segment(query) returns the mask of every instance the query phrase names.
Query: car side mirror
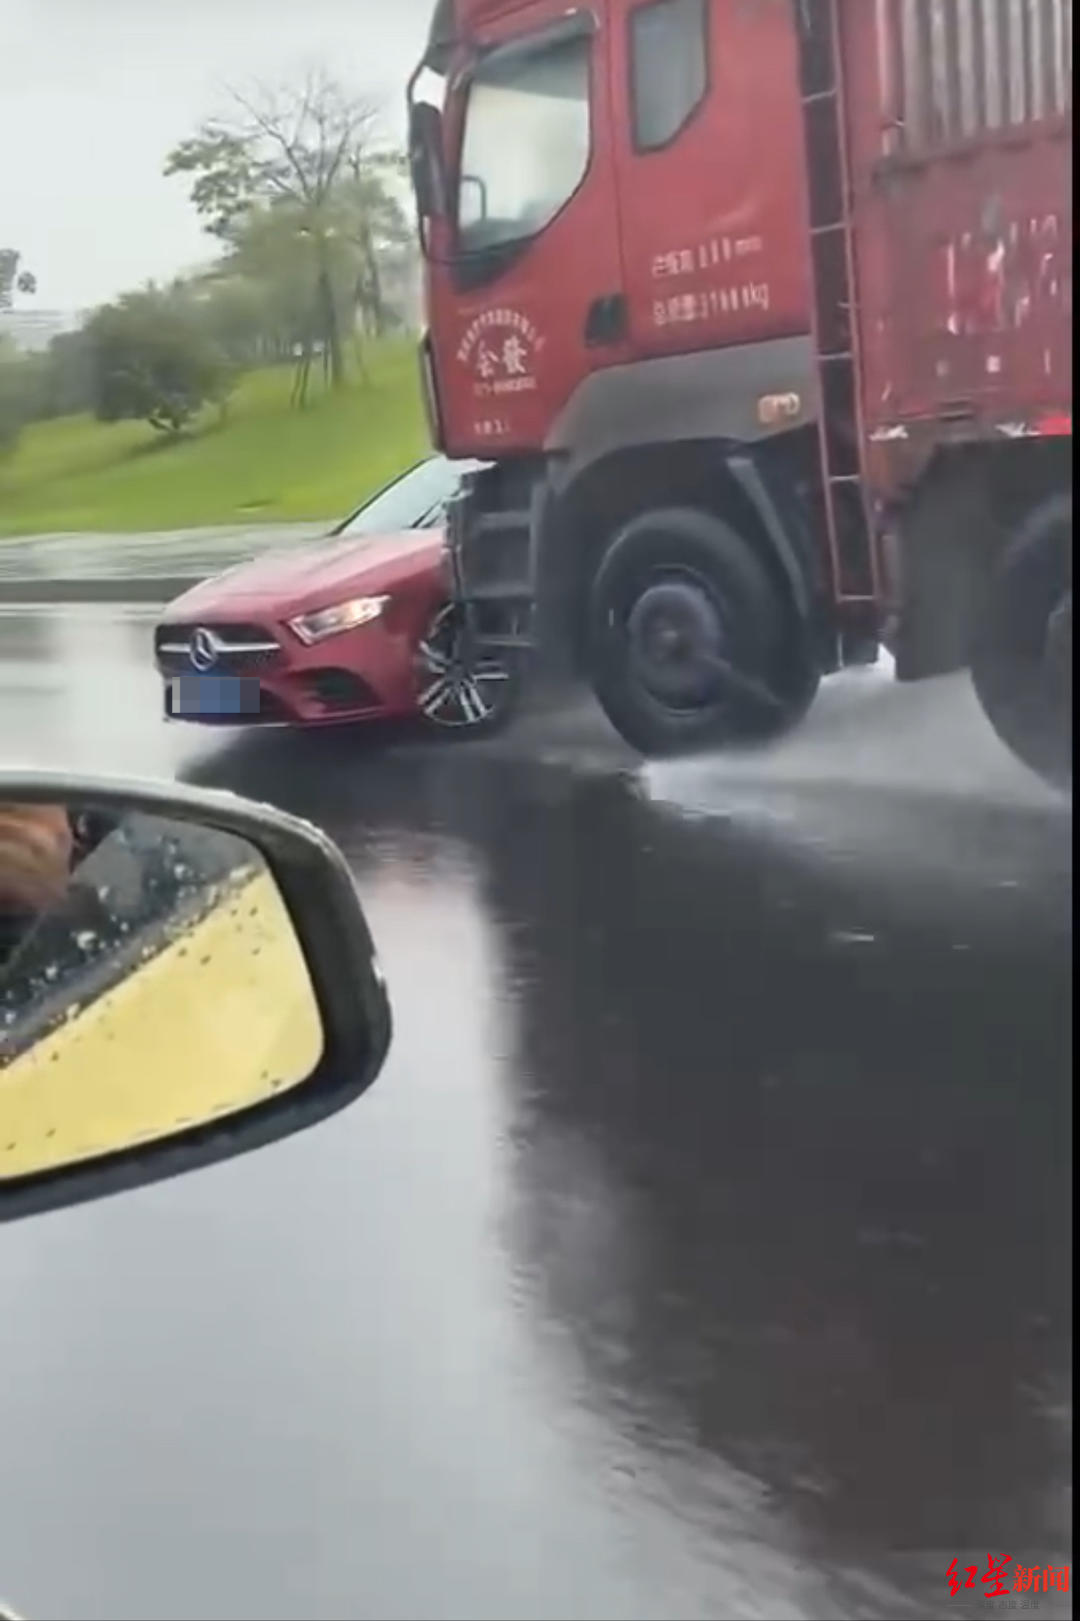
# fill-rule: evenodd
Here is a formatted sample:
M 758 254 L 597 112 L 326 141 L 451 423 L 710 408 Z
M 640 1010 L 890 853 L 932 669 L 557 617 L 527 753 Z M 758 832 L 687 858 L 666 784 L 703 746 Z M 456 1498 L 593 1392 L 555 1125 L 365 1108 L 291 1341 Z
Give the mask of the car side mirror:
M 221 792 L 65 775 L 0 771 L 0 1221 L 89 1199 L 229 1158 L 311 1125 L 359 1097 L 378 1075 L 390 1041 L 390 1005 L 362 911 L 343 857 L 325 836 L 304 821 Z

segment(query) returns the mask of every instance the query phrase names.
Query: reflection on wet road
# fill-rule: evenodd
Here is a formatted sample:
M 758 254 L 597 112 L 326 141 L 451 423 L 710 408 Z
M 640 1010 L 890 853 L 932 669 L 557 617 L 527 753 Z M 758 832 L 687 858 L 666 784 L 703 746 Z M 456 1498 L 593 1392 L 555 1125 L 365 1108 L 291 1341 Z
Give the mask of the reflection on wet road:
M 101 611 L 0 618 L 0 697 L 5 757 L 172 774 L 269 799 L 325 825 L 352 862 L 395 998 L 396 1049 L 369 1099 L 305 1137 L 185 1181 L 11 1228 L 0 1234 L 0 1590 L 26 1614 L 77 1616 L 877 1616 L 964 1613 L 944 1583 L 947 1564 L 1069 1558 L 1069 885 L 1067 813 L 1004 756 L 958 681 L 899 691 L 868 673 L 827 690 L 806 732 L 770 756 L 635 768 L 583 705 L 486 744 L 432 747 L 407 736 L 207 737 L 159 724 L 144 619 Z

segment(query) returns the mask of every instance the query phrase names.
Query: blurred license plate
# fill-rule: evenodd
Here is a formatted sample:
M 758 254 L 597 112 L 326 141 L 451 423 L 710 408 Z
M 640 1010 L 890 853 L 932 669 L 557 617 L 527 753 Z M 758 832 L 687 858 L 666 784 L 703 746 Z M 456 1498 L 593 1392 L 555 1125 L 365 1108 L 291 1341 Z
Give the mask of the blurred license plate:
M 259 683 L 256 678 L 206 675 L 193 675 L 174 678 L 169 684 L 167 712 L 174 716 L 251 716 L 259 713 Z

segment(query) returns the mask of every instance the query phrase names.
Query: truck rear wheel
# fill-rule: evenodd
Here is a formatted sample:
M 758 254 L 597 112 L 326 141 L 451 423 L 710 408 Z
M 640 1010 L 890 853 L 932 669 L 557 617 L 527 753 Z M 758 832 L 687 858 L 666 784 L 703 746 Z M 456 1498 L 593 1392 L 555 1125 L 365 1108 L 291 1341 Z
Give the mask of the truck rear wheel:
M 992 571 L 977 628 L 972 658 L 972 675 L 980 702 L 999 737 L 1026 765 L 1055 786 L 1072 789 L 1072 494 L 1051 496 L 1031 514 Z
M 646 756 L 668 755 L 708 747 L 760 741 L 777 735 L 803 716 L 816 691 L 820 674 L 804 632 L 760 560 L 734 530 L 708 512 L 672 508 L 640 515 L 625 526 L 604 554 L 592 585 L 589 606 L 589 662 L 594 691 L 612 724 L 630 745 Z

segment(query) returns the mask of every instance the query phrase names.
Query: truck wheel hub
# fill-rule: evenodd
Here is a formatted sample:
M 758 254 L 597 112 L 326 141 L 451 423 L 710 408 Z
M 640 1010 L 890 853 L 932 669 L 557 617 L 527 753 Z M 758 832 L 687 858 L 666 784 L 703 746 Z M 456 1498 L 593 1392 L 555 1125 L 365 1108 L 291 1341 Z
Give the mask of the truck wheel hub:
M 628 616 L 626 625 L 630 658 L 636 676 L 653 696 L 670 705 L 697 706 L 713 698 L 717 690 L 717 662 L 723 652 L 723 629 L 718 609 L 706 589 L 693 581 L 669 580 L 648 586 L 636 600 Z

